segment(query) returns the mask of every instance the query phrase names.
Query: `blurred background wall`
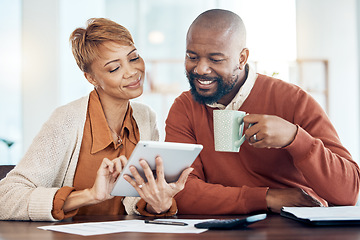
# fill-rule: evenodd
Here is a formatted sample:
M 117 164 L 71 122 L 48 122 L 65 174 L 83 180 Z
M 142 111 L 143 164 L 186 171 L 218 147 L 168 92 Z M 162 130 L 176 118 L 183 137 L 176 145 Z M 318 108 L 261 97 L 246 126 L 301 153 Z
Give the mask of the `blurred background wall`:
M 162 140 L 164 136 L 164 123 L 169 109 L 175 97 L 189 88 L 184 72 L 185 40 L 187 29 L 196 16 L 207 9 L 216 8 L 228 9 L 237 13 L 243 18 L 248 32 L 247 43 L 250 53 L 250 63 L 256 67 L 258 72 L 274 76 L 301 86 L 314 96 L 326 111 L 338 132 L 341 141 L 359 163 L 359 107 L 360 5 L 358 0 L 271 0 L 184 0 L 180 1 L 156 0 L 0 0 L 0 101 L 0 164 L 15 164 L 20 160 L 36 134 L 55 108 L 87 94 L 93 89 L 77 66 L 71 53 L 68 37 L 75 28 L 85 26 L 86 20 L 92 17 L 104 17 L 109 18 L 127 27 L 134 37 L 135 44 L 146 63 L 147 72 L 144 95 L 134 100 L 149 104 L 157 113 Z

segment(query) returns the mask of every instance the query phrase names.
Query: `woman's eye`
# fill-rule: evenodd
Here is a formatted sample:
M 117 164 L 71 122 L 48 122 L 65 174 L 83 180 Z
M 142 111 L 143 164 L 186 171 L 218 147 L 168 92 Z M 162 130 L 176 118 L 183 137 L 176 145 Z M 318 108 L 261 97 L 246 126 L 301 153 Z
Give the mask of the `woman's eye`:
M 108 71 L 111 73 L 112 73 L 119 69 L 119 67 L 116 67 L 115 69 Z
M 129 62 L 133 62 L 138 60 L 139 58 L 139 56 L 136 57 L 129 60 L 131 61 Z

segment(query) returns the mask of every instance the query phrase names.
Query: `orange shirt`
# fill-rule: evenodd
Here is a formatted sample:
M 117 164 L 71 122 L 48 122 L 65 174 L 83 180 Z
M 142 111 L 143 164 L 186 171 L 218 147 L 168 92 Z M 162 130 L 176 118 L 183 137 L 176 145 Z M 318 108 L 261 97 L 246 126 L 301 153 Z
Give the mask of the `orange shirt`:
M 267 210 L 266 195 L 268 188 L 301 188 L 326 206 L 328 202 L 334 205 L 355 205 L 358 196 L 359 174 L 359 168 L 349 153 L 341 143 L 335 130 L 326 114 L 312 97 L 296 86 L 264 75 L 259 74 L 249 95 L 238 110 L 252 114 L 259 114 L 276 115 L 298 126 L 298 131 L 293 143 L 281 149 L 269 148 L 255 148 L 246 141 L 242 144 L 239 152 L 218 152 L 214 150 L 213 108 L 196 102 L 189 91 L 182 93 L 174 102 L 171 108 L 166 121 L 166 141 L 203 144 L 204 148 L 193 164 L 194 169 L 188 178 L 184 190 L 175 196 L 180 214 L 210 214 L 214 215 L 235 214 L 248 214 L 255 211 Z
M 80 153 L 73 184 L 74 188 L 66 187 L 59 189 L 54 198 L 54 204 L 52 214 L 55 219 L 62 219 L 76 215 L 114 215 L 125 214 L 125 210 L 121 201 L 123 197 L 115 197 L 111 199 L 95 205 L 86 206 L 74 211 L 64 214 L 62 208 L 67 196 L 74 190 L 80 190 L 92 187 L 96 178 L 96 173 L 102 161 L 105 157 L 111 160 L 124 154 L 128 159 L 140 138 L 140 134 L 136 122 L 132 116 L 132 109 L 129 103 L 124 119 L 124 123 L 120 133 L 122 144 L 118 144 L 113 139 L 104 114 L 97 92 L 95 90 L 90 93 L 88 109 L 84 130 Z

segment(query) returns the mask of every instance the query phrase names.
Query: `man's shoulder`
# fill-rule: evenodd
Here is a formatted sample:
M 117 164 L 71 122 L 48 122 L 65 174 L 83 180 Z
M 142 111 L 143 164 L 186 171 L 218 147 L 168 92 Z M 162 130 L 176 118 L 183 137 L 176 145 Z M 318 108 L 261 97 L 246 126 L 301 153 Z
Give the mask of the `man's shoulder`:
M 174 103 L 175 104 L 179 104 L 179 103 L 187 105 L 203 105 L 197 102 L 196 102 L 192 95 L 190 90 L 189 90 L 182 92 L 179 96 L 175 98 Z
M 300 87 L 292 83 L 276 78 L 260 74 L 259 73 L 255 84 L 256 85 L 262 89 L 270 90 L 274 91 L 293 92 L 304 92 L 304 90 Z
M 190 90 L 186 90 L 188 91 L 183 91 L 175 100 L 177 99 L 186 100 L 191 102 L 195 100 L 193 98 Z

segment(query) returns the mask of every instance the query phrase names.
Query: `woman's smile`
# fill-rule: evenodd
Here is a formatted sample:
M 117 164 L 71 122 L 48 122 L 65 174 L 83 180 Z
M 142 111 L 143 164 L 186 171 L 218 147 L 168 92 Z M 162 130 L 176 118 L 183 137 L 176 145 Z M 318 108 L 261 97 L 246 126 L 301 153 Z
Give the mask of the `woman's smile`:
M 129 84 L 123 87 L 127 88 L 134 89 L 135 89 L 143 85 L 143 81 L 144 82 L 142 78 L 142 75 L 139 75 L 138 79 L 137 79 L 134 81 L 133 81 Z

